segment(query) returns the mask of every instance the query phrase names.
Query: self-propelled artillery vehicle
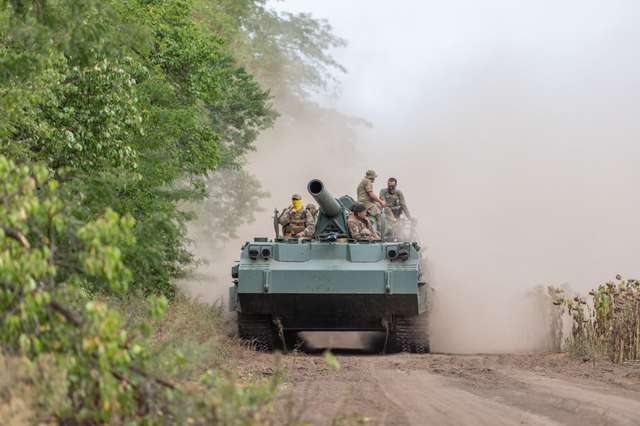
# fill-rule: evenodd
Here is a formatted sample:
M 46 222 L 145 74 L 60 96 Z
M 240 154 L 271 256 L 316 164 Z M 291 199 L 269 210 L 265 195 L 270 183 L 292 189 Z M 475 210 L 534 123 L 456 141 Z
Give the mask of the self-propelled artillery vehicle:
M 317 218 L 314 239 L 281 239 L 256 238 L 242 247 L 239 262 L 232 267 L 233 286 L 229 290 L 230 309 L 237 312 L 239 337 L 252 342 L 259 351 L 271 351 L 277 346 L 292 346 L 299 331 L 381 331 L 386 333 L 386 348 L 393 350 L 412 352 L 429 352 L 429 344 L 426 320 L 430 296 L 423 269 L 421 247 L 414 241 L 359 241 L 352 239 L 346 222 L 354 201 L 349 195 L 334 199 L 319 179 L 309 181 L 307 189 L 320 206 Z

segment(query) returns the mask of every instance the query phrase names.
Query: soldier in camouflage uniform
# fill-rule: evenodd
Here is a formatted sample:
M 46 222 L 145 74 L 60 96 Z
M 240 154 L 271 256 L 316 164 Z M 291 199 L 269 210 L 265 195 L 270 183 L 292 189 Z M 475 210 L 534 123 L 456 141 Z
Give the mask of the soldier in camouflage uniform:
M 363 204 L 372 223 L 375 229 L 379 229 L 380 218 L 381 214 L 381 209 L 385 207 L 385 202 L 373 191 L 373 184 L 377 175 L 374 170 L 368 170 L 357 188 L 357 201 L 362 204 Z
M 317 218 L 318 210 L 314 203 L 308 203 L 306 207 L 306 211 L 313 217 L 315 223 L 316 222 L 317 224 Z
M 292 204 L 283 211 L 278 218 L 279 225 L 282 225 L 283 236 L 286 238 L 290 238 L 313 237 L 315 230 L 315 217 L 305 209 L 303 209 L 302 198 L 299 194 L 292 194 Z
M 352 238 L 356 240 L 380 240 L 380 235 L 375 230 L 368 216 L 366 207 L 361 203 L 355 203 L 352 208 L 353 214 L 350 215 L 347 222 L 348 227 Z
M 397 189 L 397 179 L 393 177 L 388 179 L 388 187 L 381 189 L 379 197 L 386 202 L 386 207 L 385 213 L 389 212 L 393 214 L 386 214 L 386 218 L 391 220 L 398 219 L 403 213 L 408 219 L 412 219 L 407 207 L 404 196 L 401 190 Z

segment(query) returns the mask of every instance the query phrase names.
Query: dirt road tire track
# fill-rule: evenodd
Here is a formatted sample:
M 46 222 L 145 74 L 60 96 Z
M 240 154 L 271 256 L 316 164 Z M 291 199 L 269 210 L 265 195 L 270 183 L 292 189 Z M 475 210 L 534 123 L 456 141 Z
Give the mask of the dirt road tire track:
M 313 425 L 329 425 L 334 417 L 358 413 L 365 415 L 371 425 L 566 425 L 574 426 L 601 425 L 640 425 L 640 366 L 622 367 L 605 366 L 595 367 L 552 355 L 528 356 L 512 355 L 486 356 L 419 355 L 400 354 L 384 356 L 338 356 L 342 369 L 338 373 L 328 370 L 319 356 L 303 355 L 298 357 L 289 372 L 288 394 L 299 400 L 304 399 L 306 417 Z M 287 357 L 285 364 L 292 359 Z
M 449 379 L 418 370 L 407 372 L 396 370 L 382 370 L 374 373 L 388 399 L 400 407 L 406 414 L 409 425 L 423 425 L 427 424 L 436 425 L 484 425 L 489 426 L 522 424 L 533 425 L 556 425 L 557 423 L 549 419 L 518 408 L 501 403 L 496 400 L 477 395 L 460 388 Z

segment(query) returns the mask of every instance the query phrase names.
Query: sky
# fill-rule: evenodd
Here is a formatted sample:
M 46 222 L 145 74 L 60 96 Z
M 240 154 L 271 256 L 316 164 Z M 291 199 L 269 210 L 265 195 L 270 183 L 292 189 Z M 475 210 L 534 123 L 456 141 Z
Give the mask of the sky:
M 640 191 L 640 143 L 640 63 L 636 54 L 640 39 L 640 3 L 632 1 L 551 1 L 477 0 L 383 2 L 379 1 L 295 0 L 270 3 L 280 11 L 307 12 L 329 21 L 338 35 L 346 39 L 349 46 L 335 50 L 334 55 L 348 70 L 347 75 L 339 75 L 341 94 L 318 96 L 323 104 L 370 121 L 373 127 L 360 130 L 357 140 L 361 156 L 353 162 L 358 174 L 367 168 L 375 168 L 382 177 L 396 176 L 421 224 L 421 234 L 439 271 L 450 280 L 466 281 L 474 277 L 511 284 L 520 277 L 533 284 L 567 283 L 583 289 L 621 273 L 627 276 L 640 276 Z
M 394 104 L 411 105 L 421 100 L 416 91 L 447 91 L 456 81 L 446 81 L 449 74 L 459 75 L 464 70 L 482 63 L 491 63 L 504 66 L 517 65 L 520 73 L 527 73 L 532 83 L 537 83 L 549 90 L 562 90 L 576 94 L 606 79 L 600 72 L 610 72 L 610 83 L 621 82 L 638 68 L 634 52 L 638 39 L 637 23 L 640 6 L 636 1 L 596 1 L 592 0 L 570 1 L 475 0 L 431 1 L 399 1 L 389 8 L 390 2 L 375 0 L 292 0 L 270 2 L 275 9 L 292 12 L 306 12 L 328 20 L 338 34 L 348 41 L 349 47 L 335 50 L 336 57 L 350 72 L 342 78 L 343 95 L 332 103 L 341 109 L 370 119 L 401 124 L 402 114 L 394 114 L 389 107 Z
M 268 3 L 279 11 L 304 12 L 329 21 L 336 33 L 349 43 L 332 54 L 349 72 L 337 75 L 340 91 L 316 94 L 316 100 L 326 107 L 366 120 L 372 126 L 354 125 L 355 139 L 336 115 L 280 118 L 274 128 L 260 134 L 256 152 L 249 155 L 247 168 L 271 195 L 263 200 L 255 222 L 238 229 L 239 240 L 228 241 L 224 250 L 200 253 L 214 268 L 214 286 L 208 277 L 191 291 L 211 301 L 227 293 L 229 265 L 236 259 L 242 242 L 257 236 L 273 236 L 272 209 L 286 207 L 293 192 L 303 194 L 305 203 L 311 201 L 305 186 L 312 177 L 322 179 L 331 193 L 355 195 L 356 186 L 368 168 L 377 170 L 376 190 L 385 186 L 387 177 L 396 177 L 418 226 L 430 284 L 436 291 L 435 310 L 431 319 L 432 349 L 447 352 L 498 352 L 536 349 L 547 334 L 543 314 L 550 304 L 536 305 L 536 286 L 566 286 L 582 294 L 619 273 L 628 278 L 640 278 L 640 62 L 637 55 L 640 42 L 640 1 L 509 0 L 387 1 L 370 0 L 288 0 Z

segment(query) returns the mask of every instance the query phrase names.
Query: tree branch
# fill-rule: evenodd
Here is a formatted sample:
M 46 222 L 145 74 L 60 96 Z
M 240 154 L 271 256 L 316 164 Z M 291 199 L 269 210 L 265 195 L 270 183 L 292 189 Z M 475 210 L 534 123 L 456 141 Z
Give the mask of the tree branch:
M 3 230 L 5 234 L 5 235 L 21 244 L 24 248 L 29 249 L 31 248 L 30 244 L 24 235 L 17 231 L 4 227 L 3 226 Z
M 78 319 L 75 314 L 66 308 L 55 301 L 51 301 L 50 305 L 52 309 L 60 314 L 70 323 L 76 327 L 81 327 L 83 324 L 82 320 Z M 176 389 L 175 385 L 170 382 L 158 377 L 151 375 L 148 373 L 137 367 L 131 365 L 126 367 L 132 372 L 148 380 L 154 381 L 156 383 L 164 387 L 171 389 Z M 112 374 L 114 373 L 112 370 Z
M 79 319 L 77 318 L 75 314 L 66 308 L 61 305 L 56 301 L 52 300 L 49 305 L 50 305 L 52 309 L 60 314 L 70 323 L 76 327 L 81 327 L 84 323 Z
M 143 377 L 148 380 L 151 380 L 155 382 L 160 385 L 170 389 L 176 389 L 175 385 L 170 382 L 158 377 L 153 376 L 134 366 L 128 366 L 128 369 L 137 374 Z

